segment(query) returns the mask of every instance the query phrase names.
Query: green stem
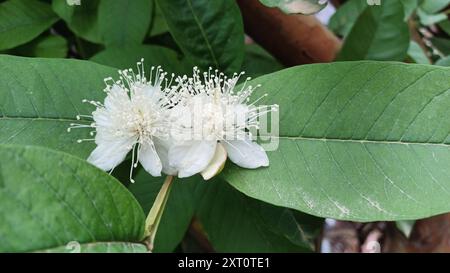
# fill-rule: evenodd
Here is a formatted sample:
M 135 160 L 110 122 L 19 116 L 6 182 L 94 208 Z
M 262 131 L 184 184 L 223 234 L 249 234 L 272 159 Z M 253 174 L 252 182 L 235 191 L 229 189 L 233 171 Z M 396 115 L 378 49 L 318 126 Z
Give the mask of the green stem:
M 146 220 L 145 229 L 145 241 L 150 252 L 153 250 L 156 233 L 163 213 L 169 196 L 174 176 L 167 176 L 158 194 L 148 215 Z

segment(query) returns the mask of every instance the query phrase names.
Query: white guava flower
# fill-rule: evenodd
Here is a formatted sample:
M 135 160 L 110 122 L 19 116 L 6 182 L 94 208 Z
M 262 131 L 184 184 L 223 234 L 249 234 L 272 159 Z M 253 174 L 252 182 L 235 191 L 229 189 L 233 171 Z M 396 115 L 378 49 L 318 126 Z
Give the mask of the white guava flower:
M 178 87 L 183 98 L 172 110 L 173 128 L 172 132 L 173 142 L 169 150 L 169 165 L 178 171 L 178 177 L 188 177 L 200 172 L 206 181 L 219 172 L 223 167 L 227 157 L 236 164 L 242 167 L 251 169 L 269 166 L 269 160 L 263 148 L 252 140 L 251 129 L 258 129 L 259 123 L 258 117 L 278 109 L 278 105 L 256 107 L 255 104 L 259 99 L 251 103 L 249 97 L 256 88 L 247 85 L 248 77 L 240 90 L 235 90 L 238 80 L 244 73 L 234 74 L 232 78 L 228 78 L 222 73 L 218 74 L 217 70 L 213 74 L 211 69 L 201 75 L 198 69 L 194 68 L 192 79 L 186 76 L 177 78 Z
M 140 162 L 144 169 L 153 176 L 161 176 L 161 172 L 171 175 L 177 173 L 168 164 L 168 148 L 170 144 L 167 137 L 170 125 L 169 119 L 169 110 L 176 105 L 178 95 L 174 87 L 170 87 L 171 83 L 165 79 L 166 73 L 159 67 L 151 68 L 149 80 L 146 78 L 142 59 L 138 64 L 138 74 L 133 73 L 132 69 L 119 71 L 120 81 L 114 81 L 110 78 L 105 79 L 106 86 L 105 91 L 107 95 L 103 103 L 95 101 L 84 101 L 93 104 L 96 108 L 92 116 L 80 115 L 76 117 L 79 119 L 92 118 L 94 122 L 88 125 L 80 124 L 72 124 L 69 129 L 89 127 L 94 128 L 95 139 L 82 139 L 77 142 L 95 140 L 97 146 L 88 158 L 88 162 L 106 171 L 112 170 L 124 160 L 129 152 L 132 151 L 132 164 L 130 172 L 130 179 L 133 183 L 132 174 L 133 168 L 137 168 L 137 162 Z

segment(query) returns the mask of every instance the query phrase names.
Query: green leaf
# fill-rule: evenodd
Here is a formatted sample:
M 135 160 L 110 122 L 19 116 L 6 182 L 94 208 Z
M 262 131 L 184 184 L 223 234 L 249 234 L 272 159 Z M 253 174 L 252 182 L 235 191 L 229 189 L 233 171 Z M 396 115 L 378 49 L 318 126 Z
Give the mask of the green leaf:
M 205 183 L 197 177 L 186 179 L 181 179 L 175 178 L 169 198 L 156 235 L 154 252 L 172 252 L 182 240 L 190 224 L 192 218 L 195 212 L 196 203 L 195 192 L 199 184 L 198 182 Z M 145 214 L 148 214 L 165 178 L 157 177 L 151 177 L 148 173 L 141 169 L 135 177 L 136 183 L 130 185 L 129 189 L 139 202 L 144 210 Z
M 71 123 L 85 123 L 89 125 L 89 121 L 76 121 L 76 114 L 89 114 L 94 110 L 93 106 L 82 102 L 83 99 L 103 101 L 105 94 L 103 90 L 105 86 L 103 79 L 111 76 L 116 78 L 117 70 L 90 62 L 74 60 L 28 58 L 0 55 L 0 143 L 7 143 L 43 146 L 58 150 L 64 151 L 83 158 L 87 157 L 94 147 L 94 142 L 77 143 L 77 139 L 91 138 L 89 130 L 83 129 L 73 130 L 68 134 L 67 129 Z
M 59 19 L 56 16 L 52 11 L 49 5 L 36 0 L 11 0 L 0 3 L 0 50 L 3 50 L 12 48 L 30 41 L 49 28 L 54 23 Z
M 65 0 L 53 0 L 53 9 L 67 24 L 72 31 L 79 36 L 93 43 L 101 43 L 107 46 L 127 46 L 140 44 L 144 39 L 151 23 L 152 7 L 152 1 L 146 0 L 135 0 L 131 1 L 125 0 L 93 0 L 85 1 L 80 5 L 68 6 Z
M 400 0 L 403 6 L 404 6 L 405 20 L 406 21 L 408 20 L 417 8 L 419 4 L 419 0 Z
M 404 15 L 403 11 L 403 7 L 399 1 L 387 1 L 379 6 L 368 6 L 364 12 L 360 15 L 346 39 L 342 50 L 338 58 L 340 60 L 360 60 L 401 61 L 405 59 L 409 44 L 409 30 L 408 25 L 403 19 Z
M 450 0 L 431 0 L 433 1 L 426 0 L 422 0 L 421 4 L 420 5 L 421 9 L 430 14 L 436 13 L 447 7 L 449 4 L 450 6 Z
M 268 97 L 261 100 L 259 104 L 271 104 L 276 103 L 280 105 L 280 134 L 278 151 L 268 152 L 271 167 L 254 170 L 246 170 L 234 166 L 223 171 L 223 177 L 237 189 L 250 196 L 272 204 L 295 209 L 317 216 L 356 221 L 405 220 L 422 218 L 450 211 L 448 199 L 450 195 L 450 121 L 448 117 L 450 113 L 450 69 L 426 65 L 372 62 L 364 61 L 300 66 L 267 75 L 252 81 L 251 85 L 262 84 L 254 98 L 262 96 L 259 92 L 268 93 Z
M 246 76 L 255 77 L 261 76 L 267 74 L 280 70 L 284 68 L 282 64 L 280 64 L 277 60 L 261 47 L 255 43 L 250 45 L 246 45 L 246 52 L 244 62 L 242 68 L 242 70 L 246 72 Z
M 402 221 L 397 221 L 395 222 L 396 226 L 400 232 L 401 231 L 404 234 L 406 238 L 409 238 L 411 234 L 413 228 L 416 221 L 412 220 L 413 221 L 404 220 Z
M 213 1 L 207 0 L 157 0 L 158 5 L 166 20 L 168 26 L 172 35 L 186 56 L 196 65 L 206 70 L 210 66 L 227 73 L 233 73 L 238 71 L 241 67 L 244 56 L 244 36 L 243 25 L 240 11 L 235 1 L 225 0 L 217 0 Z
M 109 48 L 92 57 L 91 60 L 98 63 L 122 69 L 133 67 L 135 67 L 137 62 L 144 58 L 146 67 L 161 65 L 164 70 L 170 73 L 185 74 L 192 73 L 192 66 L 186 59 L 179 55 L 173 50 L 164 47 L 152 45 L 140 45 L 138 46 L 134 46 L 122 48 Z
M 449 56 L 442 58 L 435 63 L 435 65 L 442 66 L 446 66 L 450 67 L 450 56 Z
M 363 11 L 367 8 L 367 4 L 366 0 L 349 0 L 339 7 L 336 12 L 331 18 L 329 23 L 329 27 L 332 31 L 341 36 L 347 36 L 350 31 L 355 23 L 357 19 Z
M 413 41 L 410 41 L 410 43 L 408 51 L 408 55 L 415 63 L 420 64 L 430 64 L 430 60 L 427 56 L 424 51 L 417 42 Z
M 117 242 L 106 242 L 92 243 L 79 245 L 74 242 L 67 246 L 54 248 L 52 249 L 48 249 L 44 251 L 39 251 L 46 253 L 148 253 L 146 246 L 142 244 L 131 243 Z
M 313 240 L 323 223 L 320 219 L 305 215 L 299 221 L 289 209 L 278 207 L 247 197 L 243 194 L 238 192 L 222 180 L 216 179 L 205 183 L 198 210 L 198 216 L 215 250 L 219 252 L 310 252 L 314 249 Z M 308 229 L 304 229 L 303 225 L 305 225 Z
M 432 25 L 438 23 L 447 19 L 447 15 L 443 13 L 431 14 L 419 8 L 418 10 L 417 8 L 417 14 L 419 17 L 421 24 L 425 25 L 426 26 Z
M 450 39 L 444 38 L 432 37 L 430 40 L 435 48 L 441 52 L 444 56 L 450 55 Z
M 155 5 L 154 14 L 152 23 L 151 28 L 151 30 L 149 34 L 150 37 L 158 35 L 165 33 L 169 31 L 169 29 L 163 15 L 161 11 L 157 5 Z
M 440 21 L 439 25 L 450 37 L 450 20 L 446 20 L 441 22 Z
M 144 228 L 145 217 L 139 205 L 130 193 L 113 177 L 81 160 L 67 154 L 36 147 L 0 145 L 0 216 L 0 236 L 2 240 L 0 247 L 0 252 L 15 252 L 38 251 L 65 246 L 68 242 L 76 241 L 81 244 L 100 242 L 136 242 L 142 239 Z
M 304 14 L 308 15 L 313 14 L 318 12 L 327 6 L 328 1 L 316 0 L 260 0 L 261 3 L 269 7 L 276 7 L 280 9 L 284 12 L 288 14 Z
M 100 36 L 101 39 L 106 46 L 116 46 L 116 47 L 140 44 L 145 38 L 150 25 L 153 5 L 153 1 L 145 0 L 101 0 L 98 13 L 98 20 Z
M 98 7 L 101 0 L 95 0 L 83 1 L 82 5 L 73 5 L 71 6 L 67 4 L 66 0 L 52 0 L 52 7 L 54 12 L 67 23 L 67 26 L 77 35 L 91 42 L 97 43 L 101 43 L 100 33 L 98 23 Z
M 15 55 L 34 57 L 55 58 L 66 58 L 68 50 L 68 46 L 67 42 L 64 38 L 60 36 L 49 35 L 47 36 L 42 36 L 26 44 L 9 51 L 10 54 Z

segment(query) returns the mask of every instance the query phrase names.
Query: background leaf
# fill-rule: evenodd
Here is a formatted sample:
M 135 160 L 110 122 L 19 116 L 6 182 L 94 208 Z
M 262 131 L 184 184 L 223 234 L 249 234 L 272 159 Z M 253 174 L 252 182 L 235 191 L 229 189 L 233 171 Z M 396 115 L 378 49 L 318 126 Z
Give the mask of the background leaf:
M 450 0 L 436 0 L 430 1 L 422 0 L 420 4 L 421 9 L 422 9 L 426 12 L 431 14 L 434 13 L 438 12 L 443 9 L 449 5 L 450 5 Z
M 120 47 L 140 44 L 145 38 L 151 22 L 153 1 L 147 0 L 135 0 L 131 1 L 127 0 L 101 0 L 99 7 L 98 18 L 99 23 L 100 38 L 106 46 L 113 46 Z
M 69 244 L 69 246 L 59 247 L 39 252 L 50 253 L 146 253 L 148 252 L 145 245 L 141 244 L 132 243 L 116 242 L 108 242 L 110 243 L 98 242 L 100 243 L 81 244 L 78 252 L 78 246 Z
M 343 5 L 338 8 L 335 14 L 331 18 L 328 26 L 332 31 L 341 36 L 347 36 L 350 31 L 355 23 L 357 19 L 363 11 L 367 8 L 367 4 L 366 0 L 348 0 Z
M 28 43 L 8 51 L 8 54 L 16 55 L 33 57 L 54 58 L 66 58 L 68 50 L 68 46 L 67 42 L 63 37 L 54 35 L 49 35 L 47 36 L 41 36 Z
M 408 221 L 409 220 L 404 220 L 402 221 L 397 221 L 395 222 L 396 226 L 403 234 L 406 238 L 409 238 L 411 234 L 413 228 L 416 221 L 412 220 Z
M 408 51 L 408 55 L 412 60 L 414 62 L 420 64 L 430 64 L 430 60 L 427 56 L 425 52 L 418 43 L 412 40 L 410 43 Z
M 97 43 L 101 43 L 101 39 L 100 32 L 98 22 L 98 7 L 101 0 L 94 0 L 84 1 L 82 5 L 75 5 L 71 6 L 67 4 L 66 0 L 52 0 L 52 8 L 55 13 L 61 18 L 65 21 L 70 30 L 74 32 L 77 35 L 91 42 Z
M 274 72 L 280 70 L 285 67 L 281 64 L 272 56 L 260 46 L 256 44 L 246 45 L 245 52 L 245 57 L 244 62 L 241 70 L 246 72 L 246 76 L 253 77 L 253 78 Z
M 146 0 L 135 0 L 131 1 L 125 0 L 93 0 L 85 1 L 80 5 L 68 6 L 65 0 L 53 0 L 53 10 L 66 22 L 68 27 L 77 35 L 93 43 L 100 43 L 109 46 L 121 47 L 131 45 L 140 44 L 145 38 L 150 26 L 152 17 L 152 1 Z
M 49 28 L 54 23 L 58 20 L 57 16 L 52 12 L 50 5 L 36 0 L 8 0 L 0 4 L 0 50 L 3 50 L 12 48 L 30 41 Z
M 404 61 L 409 45 L 410 38 L 408 25 L 403 19 L 404 16 L 402 4 L 398 1 L 386 1 L 383 5 L 377 6 L 368 6 L 363 13 L 359 16 L 352 29 L 345 41 L 344 45 L 338 57 L 339 60 L 363 60 Z
M 409 19 L 414 12 L 418 6 L 419 4 L 419 0 L 400 0 L 400 1 L 404 7 L 405 21 Z
M 284 12 L 288 14 L 305 14 L 307 15 L 316 13 L 326 7 L 328 1 L 318 0 L 260 0 L 261 3 L 269 7 L 276 7 L 280 9 Z
M 135 67 L 137 62 L 144 58 L 144 62 L 147 69 L 150 69 L 151 66 L 156 66 L 161 65 L 164 70 L 169 73 L 185 74 L 192 73 L 192 66 L 188 61 L 173 50 L 164 47 L 152 45 L 139 45 L 137 46 L 133 46 L 122 48 L 109 48 L 97 54 L 90 59 L 94 62 L 122 69 L 133 67 Z
M 430 40 L 435 48 L 440 51 L 441 54 L 446 55 L 444 56 L 450 55 L 450 39 L 434 37 L 433 36 Z
M 445 20 L 447 21 L 443 21 L 439 23 L 439 25 L 450 37 L 450 20 Z
M 236 191 L 226 183 L 218 178 L 205 183 L 204 188 L 198 210 L 198 216 L 215 250 L 221 252 L 308 252 L 313 250 L 313 239 L 322 224 L 322 220 L 309 216 L 304 215 L 300 222 L 289 209 L 273 206 L 246 196 Z
M 244 56 L 244 36 L 243 25 L 240 11 L 235 1 L 223 0 L 217 0 L 213 1 L 205 0 L 158 0 L 156 1 L 165 18 L 171 34 L 186 56 L 196 65 L 204 69 L 211 67 L 219 69 L 224 72 L 231 73 L 237 72 L 241 67 Z M 176 6 L 176 12 L 173 11 Z
M 426 26 L 429 26 L 438 23 L 447 19 L 447 15 L 443 13 L 431 14 L 419 8 L 418 10 L 417 8 L 417 14 L 420 20 L 420 23 Z
M 0 252 L 14 252 L 37 251 L 63 246 L 72 241 L 77 241 L 82 244 L 96 242 L 136 242 L 142 239 L 144 228 L 145 217 L 139 205 L 129 192 L 116 180 L 102 171 L 74 157 L 58 152 L 36 147 L 4 146 L 0 145 L 0 205 L 0 236 L 2 240 L 0 247 Z
M 204 181 L 200 181 L 197 177 L 186 179 L 181 179 L 175 178 L 158 230 L 156 234 L 154 252 L 172 252 L 182 240 L 189 226 L 194 215 L 197 201 L 195 192 L 197 187 L 201 186 Z M 148 173 L 141 169 L 135 178 L 136 183 L 130 185 L 129 189 L 134 195 L 141 205 L 144 211 L 147 215 L 164 181 L 164 178 L 158 177 L 151 177 Z
M 450 67 L 450 56 L 448 56 L 443 58 L 442 58 L 438 60 L 435 64 L 435 65 L 442 66 L 446 66 Z
M 150 30 L 149 36 L 154 36 L 159 35 L 165 33 L 169 31 L 169 29 L 163 15 L 161 11 L 155 3 L 154 8 L 154 14 L 151 27 L 151 32 Z

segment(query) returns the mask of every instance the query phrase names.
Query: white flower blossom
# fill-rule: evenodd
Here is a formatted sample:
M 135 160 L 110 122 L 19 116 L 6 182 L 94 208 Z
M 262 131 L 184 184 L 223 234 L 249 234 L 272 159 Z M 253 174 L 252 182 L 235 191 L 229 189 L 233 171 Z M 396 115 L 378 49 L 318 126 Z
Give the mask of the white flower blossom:
M 178 95 L 175 87 L 170 87 L 172 83 L 165 78 L 167 74 L 159 67 L 152 67 L 147 80 L 142 59 L 138 64 L 138 74 L 134 73 L 132 69 L 119 71 L 120 81 L 115 81 L 111 78 L 105 79 L 106 86 L 105 91 L 107 95 L 103 102 L 83 100 L 97 107 L 91 116 L 79 115 L 77 119 L 93 118 L 93 122 L 89 125 L 81 124 L 72 124 L 69 129 L 90 127 L 96 130 L 90 134 L 95 135 L 95 139 L 82 139 L 77 142 L 95 140 L 97 146 L 89 156 L 88 161 L 99 168 L 107 171 L 112 170 L 124 160 L 129 152 L 132 151 L 132 164 L 130 172 L 130 180 L 134 182 L 132 178 L 133 168 L 137 167 L 139 161 L 145 170 L 154 176 L 160 176 L 162 172 L 172 175 L 177 172 L 168 165 L 168 151 L 169 147 L 168 134 L 170 124 L 169 119 L 169 110 L 176 105 Z
M 258 129 L 259 123 L 258 117 L 278 109 L 278 105 L 256 107 L 255 105 L 259 99 L 251 103 L 249 97 L 256 88 L 248 85 L 248 77 L 240 90 L 235 90 L 238 80 L 244 73 L 234 74 L 232 78 L 227 78 L 223 73 L 219 74 L 217 70 L 213 74 L 211 69 L 201 75 L 198 69 L 194 68 L 193 77 L 179 77 L 175 80 L 178 84 L 183 99 L 172 109 L 173 122 L 177 123 L 172 128 L 173 142 L 169 150 L 169 164 L 178 171 L 178 177 L 188 177 L 200 172 L 206 180 L 220 172 L 228 155 L 232 162 L 242 167 L 251 169 L 269 166 L 269 160 L 264 149 L 252 140 L 251 129 Z

